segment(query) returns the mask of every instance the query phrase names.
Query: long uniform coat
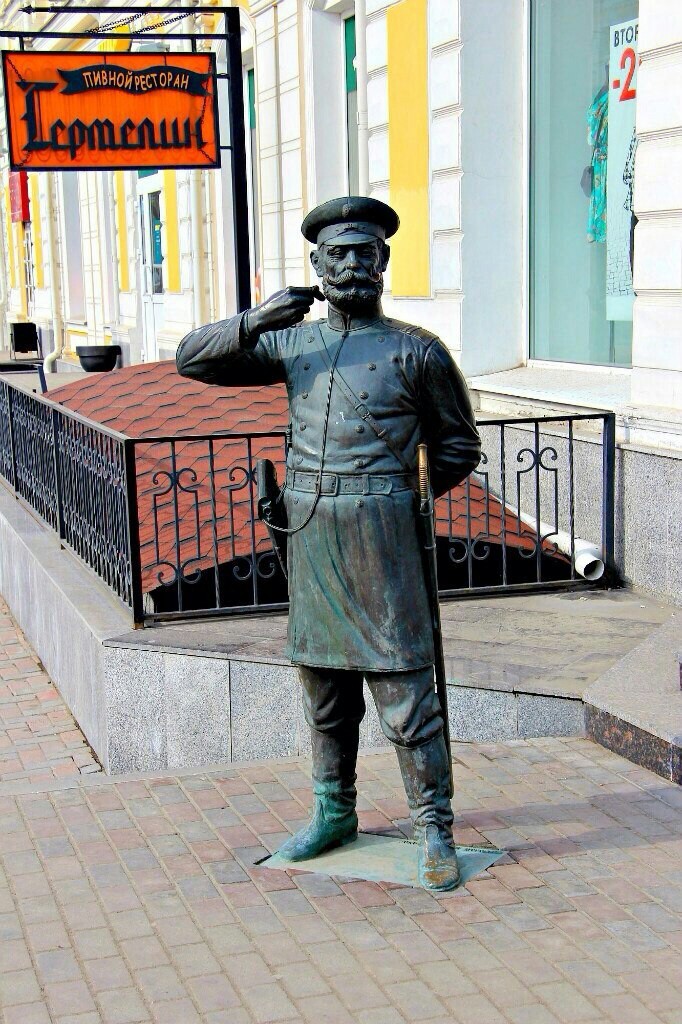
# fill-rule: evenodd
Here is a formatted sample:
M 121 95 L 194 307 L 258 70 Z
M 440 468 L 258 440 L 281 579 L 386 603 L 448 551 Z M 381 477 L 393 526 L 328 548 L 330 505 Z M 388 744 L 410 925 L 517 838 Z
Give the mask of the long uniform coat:
M 290 602 L 288 655 L 295 664 L 380 672 L 407 671 L 425 667 L 434 660 L 431 620 L 416 526 L 416 446 L 423 440 L 428 446 L 432 486 L 436 496 L 464 480 L 480 461 L 480 441 L 464 379 L 440 340 L 428 332 L 382 316 L 370 322 L 355 320 L 346 334 L 325 321 L 262 334 L 255 344 L 240 335 L 241 316 L 191 331 L 177 351 L 179 373 L 209 383 L 226 386 L 249 386 L 285 382 L 288 392 L 292 432 L 288 461 L 286 501 L 290 529 L 304 522 L 315 498 L 312 474 L 319 470 L 331 364 L 340 345 L 332 389 L 323 467 L 325 474 L 368 475 L 366 492 L 382 490 L 386 493 L 322 494 L 308 525 L 288 539 Z M 415 475 L 409 475 L 384 441 L 363 421 L 337 383 L 340 375 L 367 407 L 375 421 L 385 429 Z

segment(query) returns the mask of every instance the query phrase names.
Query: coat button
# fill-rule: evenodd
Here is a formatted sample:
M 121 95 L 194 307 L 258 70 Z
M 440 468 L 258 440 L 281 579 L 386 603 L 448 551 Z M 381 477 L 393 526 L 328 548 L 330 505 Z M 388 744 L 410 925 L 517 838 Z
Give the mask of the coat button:
M 309 370 L 310 368 L 310 364 L 309 362 L 305 362 L 303 368 L 305 370 Z
M 304 421 L 299 424 L 299 428 L 302 432 L 303 431 L 306 429 L 307 425 Z
M 356 433 L 363 433 L 365 428 L 362 424 L 358 424 L 355 428 Z
M 369 397 L 369 393 L 368 392 L 363 390 L 359 393 L 359 397 L 364 400 L 368 398 Z
M 385 340 L 385 336 L 382 335 L 377 338 L 378 343 L 384 343 L 386 339 Z
M 368 369 L 371 371 L 376 370 L 376 364 L 372 362 L 371 361 L 368 365 Z
M 354 461 L 354 465 L 358 468 L 364 468 L 366 465 L 366 460 L 365 460 L 361 458 L 355 458 Z
M 300 503 L 299 502 L 299 499 L 296 495 L 293 499 L 293 503 L 296 504 Z
M 307 399 L 309 394 L 307 391 L 303 391 L 301 395 L 301 396 L 303 399 Z
M 304 459 L 303 455 L 297 455 L 296 457 L 296 461 L 297 465 L 301 465 L 303 463 Z
M 364 501 L 361 499 L 357 499 L 355 502 L 355 507 L 360 508 L 364 507 Z

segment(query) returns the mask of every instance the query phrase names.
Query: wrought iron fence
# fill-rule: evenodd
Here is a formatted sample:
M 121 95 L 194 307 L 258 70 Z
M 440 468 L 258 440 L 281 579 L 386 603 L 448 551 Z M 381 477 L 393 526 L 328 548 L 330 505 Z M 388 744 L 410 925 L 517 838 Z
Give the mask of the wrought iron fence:
M 265 528 L 257 518 L 255 484 L 257 459 L 270 457 L 284 474 L 285 432 L 237 434 L 226 433 L 129 438 L 0 379 L 0 475 L 82 561 L 92 569 L 131 610 L 135 622 L 287 609 L 287 587 Z M 587 550 L 606 569 L 603 579 L 614 579 L 615 418 L 613 414 L 597 412 L 571 416 L 479 420 L 484 452 L 476 474 L 436 502 L 440 595 L 458 597 L 518 590 L 589 585 L 581 555 Z
M 136 522 L 131 519 L 129 496 L 136 491 L 134 445 L 132 440 L 45 399 L 0 380 L 0 474 L 13 489 L 59 536 L 62 542 L 105 582 L 126 605 L 134 609 L 136 591 L 139 587 L 139 551 Z

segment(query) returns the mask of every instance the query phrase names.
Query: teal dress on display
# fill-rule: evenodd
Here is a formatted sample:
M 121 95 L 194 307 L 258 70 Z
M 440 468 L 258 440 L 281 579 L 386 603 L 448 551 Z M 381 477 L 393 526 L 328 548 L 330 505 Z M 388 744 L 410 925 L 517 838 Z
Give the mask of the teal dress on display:
M 588 110 L 587 118 L 588 124 L 588 140 L 593 149 L 591 162 L 592 172 L 592 179 L 587 229 L 588 241 L 595 242 L 606 242 L 606 188 L 608 129 L 608 88 L 604 85 L 598 92 Z

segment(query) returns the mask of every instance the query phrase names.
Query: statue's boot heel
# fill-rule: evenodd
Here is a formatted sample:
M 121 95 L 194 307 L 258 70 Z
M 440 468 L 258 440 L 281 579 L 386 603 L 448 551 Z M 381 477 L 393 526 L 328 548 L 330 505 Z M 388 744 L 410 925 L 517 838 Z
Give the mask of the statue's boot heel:
M 451 833 L 441 831 L 438 825 L 431 824 L 418 831 L 415 837 L 419 842 L 418 867 L 418 878 L 420 885 L 431 891 L 445 892 L 456 888 L 460 882 L 460 869 Z

